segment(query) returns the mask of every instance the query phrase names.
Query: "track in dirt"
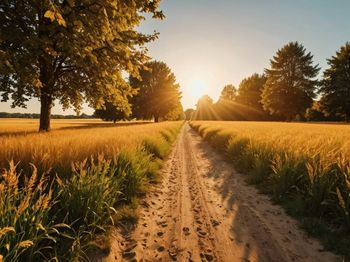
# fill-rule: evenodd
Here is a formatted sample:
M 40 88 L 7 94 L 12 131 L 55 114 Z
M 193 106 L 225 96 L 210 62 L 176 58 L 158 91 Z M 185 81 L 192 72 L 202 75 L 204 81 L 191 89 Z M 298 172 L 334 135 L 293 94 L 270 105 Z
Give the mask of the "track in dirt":
M 135 230 L 124 233 L 124 239 L 115 240 L 111 253 L 105 261 L 113 261 L 122 259 L 126 261 L 275 261 L 337 261 L 338 257 L 328 252 L 323 252 L 319 243 L 309 237 L 299 229 L 296 222 L 285 214 L 280 207 L 272 205 L 267 196 L 261 195 L 253 188 L 245 184 L 243 176 L 233 171 L 232 167 L 210 148 L 186 123 L 182 129 L 174 148 L 166 163 L 163 172 L 163 181 L 154 187 L 147 197 L 141 201 L 140 220 Z

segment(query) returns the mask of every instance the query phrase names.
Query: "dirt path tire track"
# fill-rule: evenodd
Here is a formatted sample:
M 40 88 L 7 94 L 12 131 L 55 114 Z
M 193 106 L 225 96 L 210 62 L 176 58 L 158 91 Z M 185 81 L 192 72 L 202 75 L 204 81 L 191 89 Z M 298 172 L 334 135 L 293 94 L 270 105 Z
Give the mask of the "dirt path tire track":
M 281 208 L 271 204 L 267 196 L 261 195 L 252 187 L 245 184 L 243 176 L 237 173 L 196 134 L 186 123 L 182 129 L 174 148 L 165 164 L 162 183 L 155 186 L 145 199 L 141 200 L 140 220 L 135 230 L 124 233 L 124 239 L 116 239 L 112 245 L 112 252 L 104 261 L 143 261 L 273 261 L 340 261 L 336 256 L 328 252 L 324 252 L 319 243 L 309 237 L 299 229 L 296 222 L 285 214 Z

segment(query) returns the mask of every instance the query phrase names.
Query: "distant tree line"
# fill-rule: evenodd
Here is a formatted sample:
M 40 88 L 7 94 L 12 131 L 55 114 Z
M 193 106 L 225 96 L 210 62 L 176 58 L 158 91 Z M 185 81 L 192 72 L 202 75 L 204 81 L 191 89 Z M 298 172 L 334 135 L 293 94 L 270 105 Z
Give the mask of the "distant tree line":
M 319 66 L 313 64 L 313 55 L 305 49 L 303 45 L 297 42 L 290 42 L 277 51 L 276 55 L 270 60 L 270 68 L 265 69 L 264 74 L 254 74 L 242 80 L 238 89 L 232 85 L 226 85 L 223 89 L 219 99 L 215 104 L 210 97 L 206 95 L 199 99 L 195 110 L 185 110 L 186 119 L 205 120 L 260 120 L 271 121 L 275 120 L 292 121 L 350 121 L 350 43 L 346 43 L 332 58 L 328 59 L 328 67 L 324 72 L 321 80 L 316 79 L 320 70 Z
M 40 114 L 32 113 L 14 113 L 0 112 L 0 118 L 23 118 L 36 119 L 40 119 Z M 95 117 L 92 115 L 88 115 L 84 113 L 80 115 L 66 115 L 52 114 L 51 117 L 53 119 L 90 119 Z

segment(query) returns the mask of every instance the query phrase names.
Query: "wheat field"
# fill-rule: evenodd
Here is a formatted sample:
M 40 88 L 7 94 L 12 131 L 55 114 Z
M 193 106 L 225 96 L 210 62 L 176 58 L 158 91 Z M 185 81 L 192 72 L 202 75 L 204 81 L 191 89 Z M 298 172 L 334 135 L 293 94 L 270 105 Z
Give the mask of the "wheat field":
M 263 122 L 243 122 L 217 121 L 213 122 L 209 121 L 196 121 L 192 124 L 197 127 L 205 133 L 216 131 L 223 135 L 237 135 L 248 138 L 267 144 L 272 147 L 303 154 L 313 155 L 318 154 L 331 162 L 341 155 L 350 159 L 350 125 L 332 124 L 319 124 L 297 123 Z
M 3 131 L 3 136 L 0 132 L 0 148 L 2 149 L 0 155 L 0 168 L 5 168 L 10 160 L 23 165 L 30 163 L 42 168 L 46 171 L 51 168 L 62 168 L 66 166 L 70 167 L 70 163 L 101 154 L 108 158 L 116 155 L 122 149 L 134 150 L 138 147 L 142 146 L 142 141 L 149 137 L 159 137 L 162 130 L 171 129 L 179 125 L 175 122 L 171 122 L 155 124 L 144 124 L 132 123 L 121 125 L 121 126 L 105 123 L 101 121 L 57 120 L 53 121 L 53 131 L 46 133 L 38 133 L 35 131 L 37 127 L 37 121 L 17 120 L 6 122 L 13 124 L 7 125 L 7 131 Z
M 132 124 L 136 124 L 151 123 L 148 121 L 142 121 L 138 120 L 132 121 L 120 121 L 116 123 L 108 122 L 103 121 L 99 119 L 51 119 L 51 130 L 59 130 L 83 129 L 98 127 L 116 127 L 128 125 Z M 38 133 L 39 119 L 33 119 L 11 118 L 3 118 L 0 122 L 0 136 L 24 135 L 29 134 Z
M 219 151 L 224 154 L 237 170 L 246 175 L 248 183 L 256 184 L 261 191 L 270 195 L 273 199 L 286 207 L 289 213 L 299 218 L 303 225 L 310 233 L 320 237 L 324 241 L 324 245 L 341 253 L 349 255 L 350 205 L 350 125 L 340 124 L 285 123 L 273 122 L 247 122 L 193 121 L 189 124 L 207 141 Z
M 98 245 L 101 250 L 109 249 L 108 228 L 121 219 L 136 219 L 136 196 L 146 190 L 150 181 L 155 180 L 163 158 L 168 154 L 181 126 L 181 122 L 108 124 L 97 121 L 54 121 L 53 131 L 46 133 L 36 133 L 37 122 L 30 120 L 7 120 L 6 130 L 2 129 L 0 135 L 0 261 L 15 261 L 19 260 L 42 261 L 78 261 L 90 260 L 87 253 L 94 245 L 94 239 L 98 236 L 103 239 Z

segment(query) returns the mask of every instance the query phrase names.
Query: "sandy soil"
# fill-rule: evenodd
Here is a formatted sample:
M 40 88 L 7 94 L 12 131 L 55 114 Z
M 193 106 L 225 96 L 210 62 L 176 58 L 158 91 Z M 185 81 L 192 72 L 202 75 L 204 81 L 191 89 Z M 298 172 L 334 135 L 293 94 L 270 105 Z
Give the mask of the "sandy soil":
M 166 163 L 163 172 L 164 177 L 163 182 L 155 186 L 145 199 L 141 200 L 140 221 L 134 230 L 126 228 L 118 233 L 112 244 L 112 253 L 102 261 L 237 261 L 318 261 L 339 261 L 336 256 L 323 250 L 322 246 L 299 229 L 296 221 L 286 215 L 280 207 L 273 205 L 267 196 L 259 194 L 254 187 L 246 185 L 244 181 L 244 176 L 238 173 L 205 143 L 201 139 L 188 125 L 184 125 L 173 150 Z

